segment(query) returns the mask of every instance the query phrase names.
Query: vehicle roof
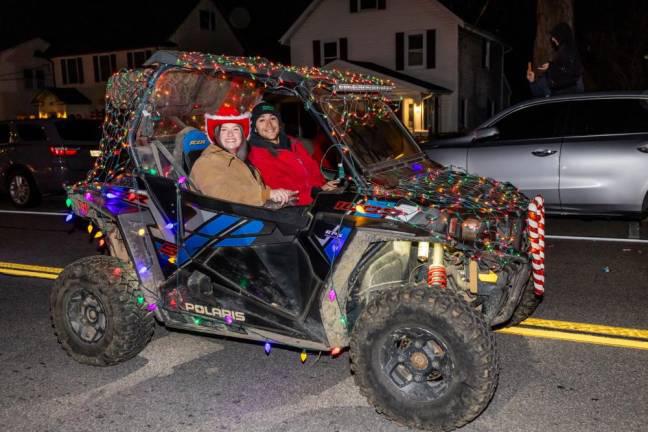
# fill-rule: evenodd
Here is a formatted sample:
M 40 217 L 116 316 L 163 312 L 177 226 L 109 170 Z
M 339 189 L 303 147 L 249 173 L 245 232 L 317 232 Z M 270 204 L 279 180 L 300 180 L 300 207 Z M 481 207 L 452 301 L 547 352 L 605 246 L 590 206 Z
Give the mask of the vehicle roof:
M 316 85 L 336 86 L 340 85 L 375 86 L 371 91 L 388 91 L 393 87 L 393 83 L 389 80 L 379 78 L 368 75 L 351 72 L 344 72 L 333 69 L 322 69 L 310 66 L 290 66 L 272 62 L 262 57 L 238 57 L 191 52 L 161 50 L 154 53 L 145 64 L 145 66 L 162 65 L 168 65 L 197 70 L 211 70 L 216 72 L 249 74 L 259 81 L 278 80 L 285 85 L 298 85 L 306 82 Z M 385 87 L 381 89 L 377 87 Z
M 534 98 L 523 101 L 505 109 L 487 120 L 481 125 L 476 128 L 486 127 L 501 118 L 513 112 L 523 108 L 548 103 L 564 102 L 590 100 L 617 98 L 637 98 L 648 99 L 648 91 L 633 91 L 617 91 L 595 92 L 588 92 L 562 95 L 540 98 Z

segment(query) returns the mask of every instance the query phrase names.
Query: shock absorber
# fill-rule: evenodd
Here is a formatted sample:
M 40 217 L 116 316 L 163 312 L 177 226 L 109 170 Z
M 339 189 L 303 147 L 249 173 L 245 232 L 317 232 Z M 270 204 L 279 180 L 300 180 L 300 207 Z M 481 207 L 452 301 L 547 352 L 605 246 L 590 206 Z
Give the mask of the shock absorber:
M 433 249 L 432 264 L 428 268 L 428 285 L 432 287 L 445 288 L 447 287 L 447 278 L 446 269 L 443 263 L 443 259 L 444 255 L 443 246 L 441 243 L 433 243 Z

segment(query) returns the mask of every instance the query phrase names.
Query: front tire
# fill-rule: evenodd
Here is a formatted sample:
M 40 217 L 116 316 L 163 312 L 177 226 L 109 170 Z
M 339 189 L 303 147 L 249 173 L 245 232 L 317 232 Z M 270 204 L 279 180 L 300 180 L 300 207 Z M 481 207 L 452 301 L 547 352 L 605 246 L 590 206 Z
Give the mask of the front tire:
M 524 289 L 520 302 L 514 311 L 512 316 L 506 326 L 514 326 L 519 324 L 531 316 L 535 311 L 541 302 L 543 298 L 542 296 L 537 296 L 535 293 L 533 279 L 531 276 Z
M 361 392 L 377 410 L 398 423 L 411 427 L 447 431 L 460 427 L 477 417 L 486 408 L 494 393 L 498 379 L 497 357 L 494 337 L 483 318 L 462 299 L 451 291 L 428 288 L 425 284 L 411 287 L 401 287 L 384 292 L 367 305 L 356 322 L 352 335 L 350 353 L 355 381 Z
M 144 348 L 151 338 L 154 330 L 154 318 L 146 311 L 145 306 L 140 297 L 139 282 L 133 271 L 126 266 L 118 258 L 107 256 L 94 256 L 81 259 L 67 266 L 56 280 L 50 294 L 50 312 L 52 323 L 59 342 L 67 353 L 80 363 L 98 366 L 112 365 L 134 357 Z

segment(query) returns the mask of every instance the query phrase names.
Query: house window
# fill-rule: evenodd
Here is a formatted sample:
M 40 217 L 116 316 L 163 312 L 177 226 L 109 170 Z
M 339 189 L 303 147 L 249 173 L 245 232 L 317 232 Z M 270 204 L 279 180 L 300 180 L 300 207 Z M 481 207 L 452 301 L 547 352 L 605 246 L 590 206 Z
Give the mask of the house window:
M 412 67 L 424 66 L 425 56 L 425 39 L 423 33 L 416 33 L 414 34 L 407 34 L 406 40 L 407 66 Z
M 100 82 L 107 81 L 113 73 L 117 71 L 116 62 L 116 55 L 114 54 L 109 55 L 93 56 L 94 76 L 96 82 Z
M 484 39 L 482 42 L 482 67 L 488 69 L 490 69 L 491 57 L 491 41 Z
M 63 84 L 84 84 L 83 59 L 80 57 L 77 58 L 61 59 L 62 78 Z
M 464 98 L 462 98 L 460 103 L 459 116 L 459 130 L 463 130 L 467 129 L 468 125 L 468 99 Z
M 200 10 L 199 15 L 200 29 L 205 30 L 214 31 L 216 27 L 215 22 L 216 21 L 215 12 L 208 10 Z
M 386 0 L 350 0 L 350 9 L 352 13 L 360 11 L 367 10 L 386 9 Z
M 338 44 L 337 40 L 332 42 L 323 42 L 322 46 L 323 58 L 323 64 L 326 64 L 337 59 L 338 57 Z
M 25 89 L 33 89 L 34 87 L 34 70 L 32 69 L 24 69 L 23 74 Z
M 145 62 L 152 54 L 150 50 L 142 51 L 128 52 L 127 55 L 127 65 L 129 69 L 138 68 L 142 66 Z

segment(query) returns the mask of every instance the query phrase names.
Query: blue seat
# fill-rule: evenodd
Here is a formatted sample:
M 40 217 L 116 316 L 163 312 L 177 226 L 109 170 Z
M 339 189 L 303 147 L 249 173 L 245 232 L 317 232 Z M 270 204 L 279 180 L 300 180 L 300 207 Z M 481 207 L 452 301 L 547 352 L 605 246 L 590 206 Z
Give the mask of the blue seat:
M 180 150 L 182 154 L 182 159 L 186 172 L 190 173 L 192 167 L 195 162 L 200 156 L 203 150 L 210 144 L 206 134 L 201 130 L 191 127 L 186 127 L 176 135 L 176 150 Z

